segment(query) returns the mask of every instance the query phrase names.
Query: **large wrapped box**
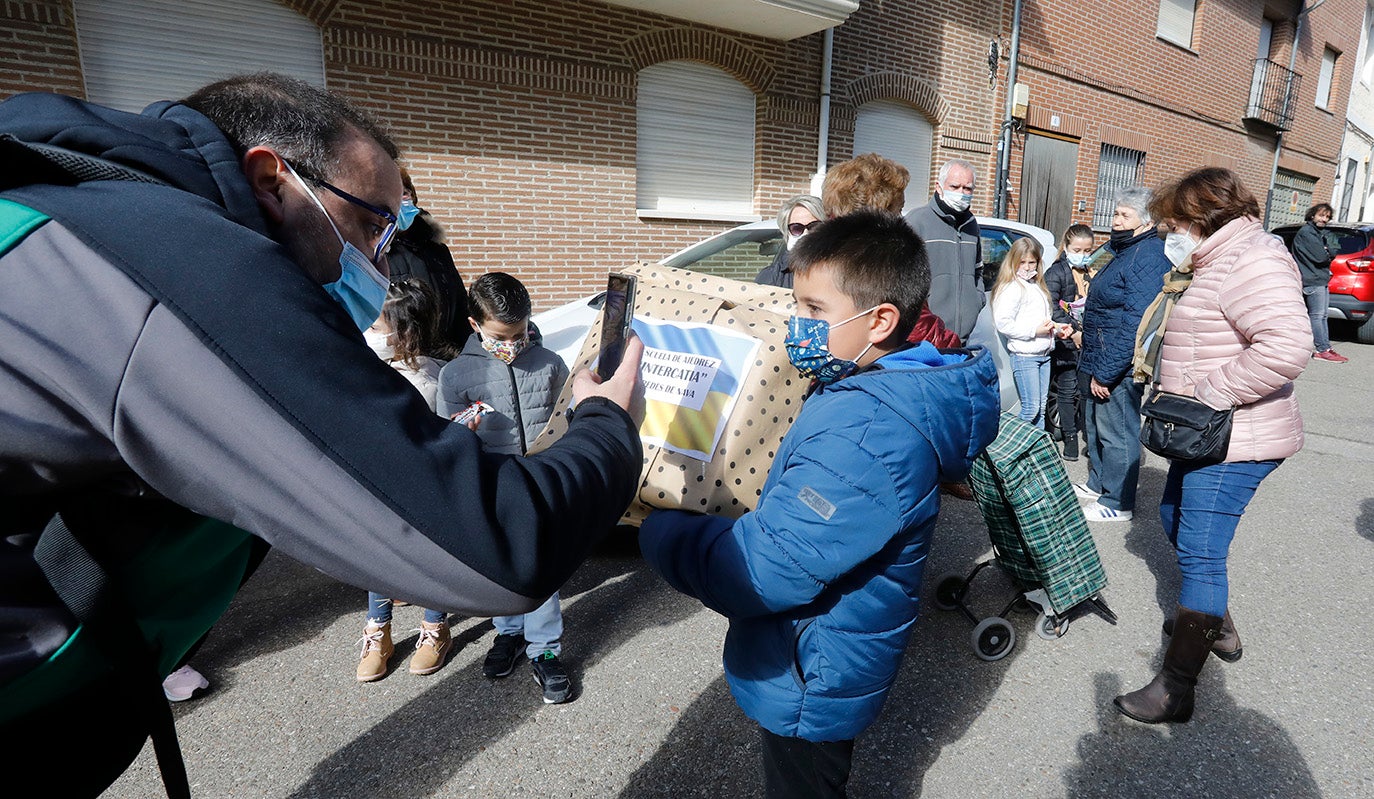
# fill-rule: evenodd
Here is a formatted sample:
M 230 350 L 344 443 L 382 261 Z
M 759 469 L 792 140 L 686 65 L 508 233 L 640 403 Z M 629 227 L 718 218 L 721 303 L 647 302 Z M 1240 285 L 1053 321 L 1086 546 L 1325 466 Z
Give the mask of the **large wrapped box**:
M 737 517 L 755 507 L 778 446 L 801 408 L 807 383 L 789 363 L 783 343 L 793 302 L 791 290 L 737 281 L 680 269 L 640 263 L 620 271 L 639 279 L 634 311 L 636 332 L 647 346 L 640 373 L 646 388 L 646 413 L 641 429 L 645 453 L 640 490 L 623 517 L 624 523 L 638 525 L 653 509 L 679 509 Z M 558 399 L 552 421 L 530 446 L 532 452 L 544 449 L 566 431 L 565 412 L 571 397 L 571 379 Z M 602 319 L 597 317 L 572 368 L 573 374 L 596 363 Z

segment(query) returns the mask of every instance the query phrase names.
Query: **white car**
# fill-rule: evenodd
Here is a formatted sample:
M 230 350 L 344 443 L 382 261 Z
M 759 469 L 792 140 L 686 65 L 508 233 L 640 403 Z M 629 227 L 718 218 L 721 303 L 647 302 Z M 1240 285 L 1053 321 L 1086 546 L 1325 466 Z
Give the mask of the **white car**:
M 772 261 L 783 244 L 781 233 L 774 221 L 760 221 L 739 226 L 710 237 L 670 255 L 659 262 L 663 265 L 748 281 Z M 587 332 L 600 312 L 605 292 L 600 292 L 560 307 L 534 315 L 533 320 L 544 337 L 544 345 L 558 354 L 571 366 L 576 360 Z M 1055 236 L 1043 228 L 1002 219 L 979 217 L 985 273 L 994 273 L 1011 244 L 1018 238 L 1033 236 L 1042 246 L 1046 268 L 1057 256 Z M 988 347 L 997 368 L 1003 409 L 1011 410 L 1020 407 L 1005 347 L 993 324 L 989 305 L 985 305 L 968 340 L 968 345 Z

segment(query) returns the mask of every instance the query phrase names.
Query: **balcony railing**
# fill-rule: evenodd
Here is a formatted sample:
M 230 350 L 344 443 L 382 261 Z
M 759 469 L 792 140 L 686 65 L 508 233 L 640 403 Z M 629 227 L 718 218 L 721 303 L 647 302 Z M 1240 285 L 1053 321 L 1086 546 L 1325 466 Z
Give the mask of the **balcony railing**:
M 1257 59 L 1255 63 L 1249 100 L 1244 118 L 1255 120 L 1281 131 L 1291 128 L 1301 75 L 1267 59 Z

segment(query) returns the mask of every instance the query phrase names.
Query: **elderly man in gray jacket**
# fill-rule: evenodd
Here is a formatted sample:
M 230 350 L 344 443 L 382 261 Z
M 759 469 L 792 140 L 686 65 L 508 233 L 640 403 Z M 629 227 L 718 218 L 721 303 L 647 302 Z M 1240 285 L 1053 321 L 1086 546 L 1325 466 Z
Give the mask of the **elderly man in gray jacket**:
M 981 249 L 979 226 L 970 209 L 975 182 L 973 164 L 961 159 L 953 159 L 943 164 L 938 176 L 937 190 L 928 204 L 910 212 L 905 219 L 926 243 L 932 276 L 928 307 L 941 321 L 965 343 L 974 328 L 976 319 L 986 300 L 980 281 Z

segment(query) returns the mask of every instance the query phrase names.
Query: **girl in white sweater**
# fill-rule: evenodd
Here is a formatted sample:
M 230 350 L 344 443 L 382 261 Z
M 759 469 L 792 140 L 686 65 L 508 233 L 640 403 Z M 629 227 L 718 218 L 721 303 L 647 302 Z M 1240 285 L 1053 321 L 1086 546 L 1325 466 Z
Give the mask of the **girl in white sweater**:
M 1005 339 L 1012 366 L 1013 376 L 1021 405 L 1019 419 L 1039 427 L 1043 425 L 1050 371 L 1050 354 L 1055 336 L 1061 332 L 1051 317 L 1050 298 L 1043 279 L 1042 248 L 1032 237 L 1024 237 L 1014 242 L 1004 259 L 992 291 L 991 305 L 996 329 Z

